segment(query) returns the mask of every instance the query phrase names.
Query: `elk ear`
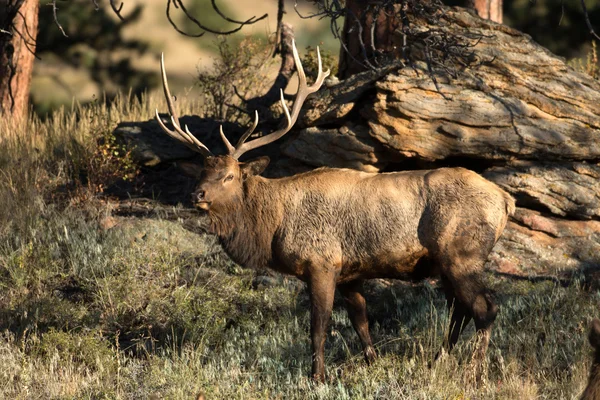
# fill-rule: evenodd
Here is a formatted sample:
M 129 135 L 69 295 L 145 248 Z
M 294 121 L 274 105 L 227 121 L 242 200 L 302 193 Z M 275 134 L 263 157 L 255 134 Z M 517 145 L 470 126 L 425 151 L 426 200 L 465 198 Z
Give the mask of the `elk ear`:
M 180 162 L 176 164 L 185 174 L 191 177 L 195 178 L 199 178 L 204 168 L 202 165 L 196 163 L 190 162 Z
M 269 157 L 263 156 L 245 163 L 240 163 L 240 168 L 242 173 L 242 177 L 244 180 L 251 176 L 259 175 L 265 170 L 268 165 L 270 161 Z

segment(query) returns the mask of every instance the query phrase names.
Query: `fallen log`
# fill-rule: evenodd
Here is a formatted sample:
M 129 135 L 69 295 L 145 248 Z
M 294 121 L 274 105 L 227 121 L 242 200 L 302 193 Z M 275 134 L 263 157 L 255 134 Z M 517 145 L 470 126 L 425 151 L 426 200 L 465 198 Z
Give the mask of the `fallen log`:
M 596 163 L 600 158 L 600 82 L 569 67 L 564 60 L 537 44 L 527 35 L 505 26 L 482 19 L 463 9 L 450 7 L 444 12 L 440 26 L 423 25 L 423 30 L 434 30 L 463 37 L 466 42 L 476 42 L 471 49 L 473 59 L 480 60 L 480 64 L 465 68 L 452 77 L 439 68 L 430 69 L 425 61 L 391 69 L 374 83 L 375 72 L 366 72 L 319 93 L 309 104 L 311 108 L 300 121 L 301 127 L 323 127 L 324 132 L 343 117 L 356 123 L 368 123 L 370 136 L 384 145 L 382 152 L 388 152 L 396 156 L 434 160 L 461 157 L 489 160 L 588 160 Z M 380 159 L 391 158 L 375 155 L 376 164 L 381 167 Z M 340 158 L 345 149 L 341 146 L 338 151 Z M 328 135 L 312 130 L 313 135 Z
M 552 163 L 537 163 L 529 161 L 515 161 L 501 167 L 494 167 L 485 171 L 483 176 L 499 185 L 514 196 L 520 204 L 539 209 L 546 209 L 554 214 L 570 218 L 583 219 L 600 218 L 600 166 L 596 165 L 578 162 Z

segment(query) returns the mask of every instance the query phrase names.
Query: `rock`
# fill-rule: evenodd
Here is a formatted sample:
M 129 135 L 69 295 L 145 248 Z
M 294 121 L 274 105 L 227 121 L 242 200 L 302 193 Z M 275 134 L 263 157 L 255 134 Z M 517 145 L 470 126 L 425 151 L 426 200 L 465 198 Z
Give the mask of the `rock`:
M 489 258 L 487 267 L 500 272 L 519 275 L 558 275 L 600 267 L 600 221 L 581 221 L 567 220 L 543 215 L 538 212 L 518 207 L 515 213 Z
M 538 209 L 542 207 L 557 215 L 580 219 L 600 218 L 600 166 L 591 164 L 577 162 L 557 163 L 537 163 L 526 161 L 515 161 L 501 167 L 494 167 L 485 171 L 482 176 L 496 183 L 515 197 L 518 204 Z
M 252 281 L 252 288 L 256 290 L 268 288 L 282 285 L 283 279 L 281 276 L 271 276 L 259 275 L 254 277 Z
M 117 219 L 109 215 L 105 216 L 104 216 L 99 219 L 99 226 L 103 231 L 107 231 L 111 229 L 117 225 L 118 223 Z

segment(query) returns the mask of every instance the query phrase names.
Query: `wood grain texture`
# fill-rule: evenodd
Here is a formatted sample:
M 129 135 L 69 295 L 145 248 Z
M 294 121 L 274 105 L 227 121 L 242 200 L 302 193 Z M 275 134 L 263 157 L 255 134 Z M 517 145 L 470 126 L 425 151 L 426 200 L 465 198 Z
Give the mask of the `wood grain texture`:
M 553 214 L 565 217 L 580 219 L 600 218 L 600 166 L 596 165 L 578 162 L 556 163 L 536 163 L 529 161 L 510 162 L 505 166 L 491 168 L 484 172 L 483 176 L 496 183 L 515 197 L 522 204 L 537 208 L 547 209 Z

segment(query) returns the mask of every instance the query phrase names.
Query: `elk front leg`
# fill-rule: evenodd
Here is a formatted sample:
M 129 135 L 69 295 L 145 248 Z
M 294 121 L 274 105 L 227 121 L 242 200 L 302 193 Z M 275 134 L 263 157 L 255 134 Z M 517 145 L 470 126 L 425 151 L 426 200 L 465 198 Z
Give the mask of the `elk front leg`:
M 334 274 L 312 274 L 309 281 L 309 291 L 311 303 L 311 328 L 312 350 L 312 376 L 316 381 L 324 382 L 325 377 L 324 364 L 324 348 L 328 324 L 330 320 L 332 311 L 336 284 Z
M 363 281 L 355 281 L 340 285 L 338 287 L 343 297 L 348 314 L 353 326 L 359 337 L 361 342 L 366 362 L 370 365 L 376 359 L 376 354 L 372 345 L 372 341 L 370 336 L 367 316 L 366 303 L 363 293 Z
M 474 320 L 477 333 L 477 341 L 472 360 L 472 376 L 477 383 L 484 378 L 486 353 L 490 338 L 491 330 L 497 314 L 497 307 L 483 281 L 479 272 L 484 262 L 477 263 L 473 262 L 478 268 L 473 272 L 467 270 L 465 274 L 465 264 L 455 264 L 457 267 L 443 271 L 444 283 L 448 299 L 454 298 L 454 311 L 451 318 L 451 324 L 448 345 L 449 350 L 455 344 L 462 329 L 470 319 Z M 451 287 L 451 293 L 447 292 Z
M 450 352 L 456 344 L 461 333 L 472 318 L 470 311 L 463 303 L 456 298 L 453 287 L 449 279 L 442 275 L 442 281 L 447 302 L 448 309 L 451 314 L 448 336 L 444 344 L 448 352 Z M 439 351 L 435 358 L 437 359 L 441 353 Z

